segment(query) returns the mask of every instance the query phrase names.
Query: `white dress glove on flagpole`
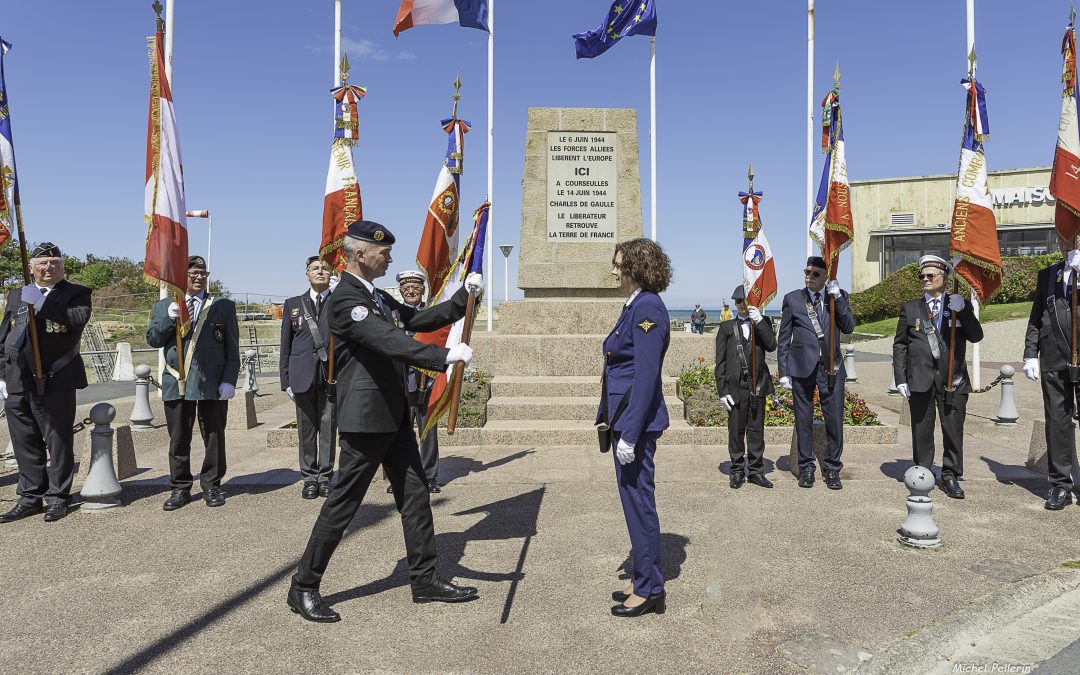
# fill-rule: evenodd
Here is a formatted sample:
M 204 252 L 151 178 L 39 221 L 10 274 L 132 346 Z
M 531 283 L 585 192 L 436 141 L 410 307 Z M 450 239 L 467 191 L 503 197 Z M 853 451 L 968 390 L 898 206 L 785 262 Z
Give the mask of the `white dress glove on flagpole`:
M 634 461 L 635 457 L 635 446 L 627 443 L 621 437 L 617 446 L 616 453 L 618 460 L 622 465 L 626 465 Z
M 290 386 L 286 388 L 286 393 L 290 400 L 295 400 L 295 396 L 293 390 L 291 386 Z
M 45 297 L 40 288 L 34 284 L 23 286 L 20 294 L 23 302 L 34 307 L 35 311 L 39 311 L 44 302 Z
M 1067 254 L 1067 263 L 1070 268 L 1075 271 L 1080 271 L 1080 251 L 1074 249 Z
M 234 385 L 227 383 L 221 383 L 218 390 L 219 396 L 219 400 L 227 401 L 234 397 L 235 393 L 235 389 Z
M 5 401 L 8 397 L 8 394 L 6 385 L 6 381 L 0 379 L 0 395 Z
M 787 376 L 783 377 L 779 378 L 779 383 L 781 387 L 787 390 L 792 390 L 791 379 Z
M 468 292 L 473 295 L 479 294 L 484 289 L 483 278 L 481 274 L 473 272 L 468 275 L 465 280 L 464 285 Z
M 169 305 L 168 312 L 168 317 L 173 320 L 179 319 L 180 311 L 179 305 L 175 301 Z
M 966 306 L 966 302 L 960 294 L 950 294 L 948 301 L 948 307 L 951 311 L 956 312 L 963 311 Z
M 836 280 L 831 280 L 826 283 L 826 291 L 831 295 L 836 298 L 840 298 L 841 294 L 839 282 Z
M 1024 360 L 1023 371 L 1028 378 L 1033 381 L 1037 381 L 1040 376 L 1040 367 L 1038 358 L 1028 358 Z
M 908 384 L 904 383 L 897 385 L 897 390 L 905 399 L 909 399 L 911 394 L 910 389 Z
M 725 395 L 719 399 L 720 401 L 727 411 L 731 411 L 734 406 L 734 401 L 732 395 Z
M 759 308 L 751 306 L 752 307 L 748 307 L 748 316 L 751 321 L 755 323 L 760 322 L 763 318 Z
M 451 364 L 457 362 L 461 362 L 467 366 L 471 361 L 473 353 L 471 348 L 466 343 L 460 343 L 449 348 L 449 352 L 446 358 L 446 363 Z

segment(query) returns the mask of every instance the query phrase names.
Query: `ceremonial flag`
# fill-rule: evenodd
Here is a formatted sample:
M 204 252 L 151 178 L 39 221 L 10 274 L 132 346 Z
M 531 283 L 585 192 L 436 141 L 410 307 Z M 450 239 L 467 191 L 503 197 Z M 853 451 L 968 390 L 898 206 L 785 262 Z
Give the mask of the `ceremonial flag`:
M 828 279 L 836 280 L 839 254 L 850 245 L 854 236 L 853 221 L 850 200 L 850 188 L 846 163 L 844 136 L 839 94 L 839 71 L 837 71 L 835 88 L 827 95 L 822 104 L 823 135 L 822 146 L 826 153 L 826 157 L 810 224 L 810 235 L 821 248 L 828 270 Z
M 474 28 L 490 32 L 488 25 L 488 0 L 402 0 L 393 29 L 395 37 L 405 30 L 415 26 L 433 24 L 446 24 L 457 23 L 463 27 Z
M 0 39 L 0 247 L 11 238 L 11 232 L 15 229 L 14 214 L 14 204 L 19 201 L 18 185 L 12 136 L 12 132 L 4 72 L 3 57 L 11 47 L 9 43 Z
M 642 35 L 655 36 L 657 22 L 655 0 L 614 0 L 604 22 L 594 30 L 573 35 L 577 58 L 593 58 L 602 54 L 612 47 L 621 38 L 633 35 Z
M 171 89 L 166 76 L 164 50 L 164 36 L 160 26 L 155 37 L 148 38 L 151 78 L 147 143 L 144 221 L 148 226 L 144 272 L 147 278 L 162 282 L 167 286 L 171 294 L 183 297 L 187 287 L 188 257 L 188 240 L 182 164 Z M 178 302 L 180 309 L 180 324 L 182 335 L 191 327 L 185 302 Z
M 362 219 L 362 202 L 351 151 L 358 138 L 358 102 L 366 95 L 366 88 L 348 84 L 348 60 L 346 55 L 342 62 L 342 86 L 332 89 L 331 93 L 335 100 L 335 138 L 332 144 L 324 197 L 322 232 L 319 255 L 333 270 L 340 271 L 346 267 L 343 244 L 349 223 Z
M 1080 230 L 1080 128 L 1077 117 L 1076 82 L 1076 51 L 1074 25 L 1070 23 L 1066 30 L 1062 44 L 1063 63 L 1062 78 L 1064 85 L 1057 143 L 1049 187 L 1051 192 L 1057 201 L 1055 217 L 1056 228 L 1060 236 L 1072 241 Z
M 740 200 L 744 206 L 743 286 L 746 294 L 746 304 L 761 309 L 774 297 L 777 291 L 777 283 L 774 263 L 771 248 L 764 234 L 761 224 L 759 206 L 763 192 L 739 192 Z
M 455 293 L 462 286 L 466 277 L 471 273 L 483 274 L 484 251 L 490 203 L 486 202 L 474 212 L 474 227 L 453 266 L 451 279 L 448 285 Z M 463 363 L 457 362 L 449 367 L 447 371 L 435 373 L 425 415 L 425 428 L 422 435 L 426 436 L 428 431 L 436 426 L 443 415 L 449 410 L 451 403 L 451 383 L 457 368 L 465 367 Z M 464 332 L 466 319 L 462 318 L 450 326 L 448 334 L 442 346 L 451 347 L 460 343 Z M 475 319 L 475 314 L 470 318 Z M 421 334 L 416 334 L 419 339 Z
M 1002 265 L 992 198 L 987 189 L 987 173 L 983 142 L 988 139 L 989 129 L 984 87 L 971 76 L 960 81 L 967 91 L 965 123 L 950 236 L 951 256 L 961 259 L 955 266 L 955 271 L 969 283 L 981 301 L 985 301 L 1001 284 Z

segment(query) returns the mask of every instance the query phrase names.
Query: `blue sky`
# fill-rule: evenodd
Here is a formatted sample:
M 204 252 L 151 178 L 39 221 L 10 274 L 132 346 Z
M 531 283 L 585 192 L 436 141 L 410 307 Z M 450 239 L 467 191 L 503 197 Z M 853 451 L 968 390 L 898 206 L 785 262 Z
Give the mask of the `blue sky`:
M 317 248 L 331 128 L 333 2 L 176 0 L 173 85 L 184 160 L 188 208 L 214 212 L 213 272 L 234 292 L 283 297 L 302 291 L 304 259 Z M 740 280 L 741 214 L 736 192 L 745 188 L 747 163 L 754 162 L 766 230 L 776 258 L 781 292 L 800 286 L 805 253 L 805 135 L 806 5 L 801 0 L 749 3 L 658 0 L 658 239 L 674 260 L 675 280 L 666 297 L 669 307 L 718 306 Z M 5 0 L 0 11 L 0 35 L 15 45 L 5 63 L 28 239 L 55 241 L 70 253 L 143 257 L 145 232 L 142 216 L 148 74 L 145 38 L 155 27 L 149 0 L 101 2 Z M 467 138 L 462 204 L 471 212 L 486 196 L 486 33 L 452 26 L 419 26 L 394 39 L 391 30 L 398 0 L 343 0 L 343 41 L 352 62 L 352 82 L 370 88 L 360 107 L 360 142 L 354 153 L 366 217 L 387 224 L 398 237 L 391 274 L 412 266 L 427 205 L 447 140 L 438 123 L 451 111 L 452 82 L 459 71 L 464 84 L 460 115 L 474 124 Z M 849 172 L 853 180 L 956 171 L 965 96 L 958 82 L 965 73 L 965 1 L 920 0 L 903 3 L 821 0 L 817 2 L 815 101 L 826 95 L 836 60 L 841 64 Z M 526 114 L 528 107 L 633 107 L 639 111 L 643 213 L 648 232 L 648 38 L 632 37 L 595 60 L 575 61 L 571 34 L 598 26 L 609 6 L 608 0 L 549 0 L 543 3 L 496 0 L 494 244 L 518 244 Z M 1054 149 L 1060 101 L 1060 42 L 1070 6 L 1062 0 L 1026 3 L 976 0 L 979 76 L 988 89 L 991 137 L 986 147 L 990 169 L 1049 165 Z M 192 253 L 205 251 L 206 221 L 191 219 Z M 495 301 L 503 300 L 503 259 L 495 250 Z M 515 289 L 517 247 L 510 260 L 511 299 L 522 295 Z M 848 253 L 844 253 L 840 279 L 848 285 Z

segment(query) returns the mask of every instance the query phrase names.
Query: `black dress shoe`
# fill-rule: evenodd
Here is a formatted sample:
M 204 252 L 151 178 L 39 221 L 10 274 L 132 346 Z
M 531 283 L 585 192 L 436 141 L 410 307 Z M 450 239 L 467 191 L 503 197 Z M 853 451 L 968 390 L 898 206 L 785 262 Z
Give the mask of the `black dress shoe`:
M 319 482 L 318 489 L 318 496 L 322 497 L 326 497 L 329 495 L 332 488 L 329 482 Z
M 433 479 L 433 480 L 428 481 L 427 485 L 427 489 L 429 493 L 441 493 L 441 488 L 437 481 Z
M 317 498 L 319 495 L 319 484 L 315 481 L 305 481 L 303 486 L 301 495 L 303 499 L 309 500 Z
M 393 494 L 393 487 L 392 485 L 388 485 L 386 489 L 386 493 L 389 494 Z
M 748 482 L 764 488 L 772 488 L 774 487 L 773 483 L 766 478 L 763 474 L 758 474 L 750 474 L 748 478 Z
M 1072 503 L 1072 497 L 1069 491 L 1062 487 L 1055 487 L 1050 490 L 1044 508 L 1048 510 L 1060 510 Z
M 965 499 L 965 493 L 954 476 L 946 476 L 941 478 L 940 487 L 947 496 L 954 499 Z
M 68 513 L 68 508 L 66 504 L 62 503 L 55 503 L 47 506 L 44 512 L 44 522 L 55 522 L 65 517 Z
M 420 588 L 412 588 L 413 603 L 442 602 L 454 603 L 468 601 L 478 598 L 478 588 L 466 586 L 457 586 L 450 582 L 443 579 L 437 579 L 431 585 Z
M 809 488 L 813 487 L 815 480 L 814 467 L 807 467 L 800 472 L 798 482 L 798 486 L 804 488 Z
M 30 505 L 17 502 L 16 506 L 6 513 L 0 515 L 0 523 L 7 523 L 16 521 L 24 518 L 42 513 L 43 509 L 41 504 Z
M 835 490 L 839 490 L 843 488 L 839 472 L 837 471 L 828 470 L 824 472 L 825 482 L 828 489 Z
M 612 615 L 619 617 L 635 617 L 649 612 L 653 612 L 657 614 L 663 614 L 666 610 L 666 591 L 662 591 L 659 595 L 653 596 L 647 599 L 641 604 L 635 607 L 628 607 L 622 604 L 613 606 L 611 610 Z
M 191 502 L 190 489 L 186 488 L 174 488 L 170 496 L 163 506 L 164 511 L 174 511 Z
M 203 494 L 203 498 L 207 506 L 212 507 L 218 507 L 225 504 L 226 499 L 219 486 L 212 485 L 205 488 Z
M 729 484 L 732 489 L 739 489 L 744 483 L 746 479 L 745 473 L 740 472 L 732 473 L 729 478 Z
M 610 595 L 613 601 L 622 603 L 626 601 L 630 596 L 630 595 L 622 591 L 615 591 Z
M 340 615 L 333 610 L 326 604 L 317 590 L 301 590 L 291 586 L 287 598 L 287 603 L 292 611 L 308 621 L 315 622 L 327 623 L 340 621 Z

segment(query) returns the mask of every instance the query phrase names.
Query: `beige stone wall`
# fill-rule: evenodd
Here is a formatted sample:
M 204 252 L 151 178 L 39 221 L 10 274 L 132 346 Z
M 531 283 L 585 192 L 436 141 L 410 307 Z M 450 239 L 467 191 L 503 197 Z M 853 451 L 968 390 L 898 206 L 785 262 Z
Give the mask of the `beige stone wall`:
M 870 231 L 890 228 L 890 215 L 896 213 L 915 213 L 915 228 L 924 229 L 927 233 L 948 232 L 955 193 L 956 174 L 935 175 L 859 181 L 852 181 L 852 206 L 855 225 L 855 238 L 852 247 L 852 291 L 864 290 L 880 281 L 880 238 L 870 236 Z M 999 226 L 1054 223 L 1054 201 L 1030 204 L 995 205 L 994 212 Z M 1046 187 L 1049 183 L 1050 167 L 992 171 L 988 172 L 988 187 L 991 191 L 1002 188 Z
M 618 133 L 618 221 L 617 242 L 641 237 L 643 232 L 636 109 L 530 108 L 528 112 L 523 180 L 521 232 L 517 286 L 523 290 L 526 299 L 570 297 L 621 297 L 609 274 L 613 248 L 612 242 L 549 242 L 547 236 L 547 133 L 555 131 L 602 131 Z

